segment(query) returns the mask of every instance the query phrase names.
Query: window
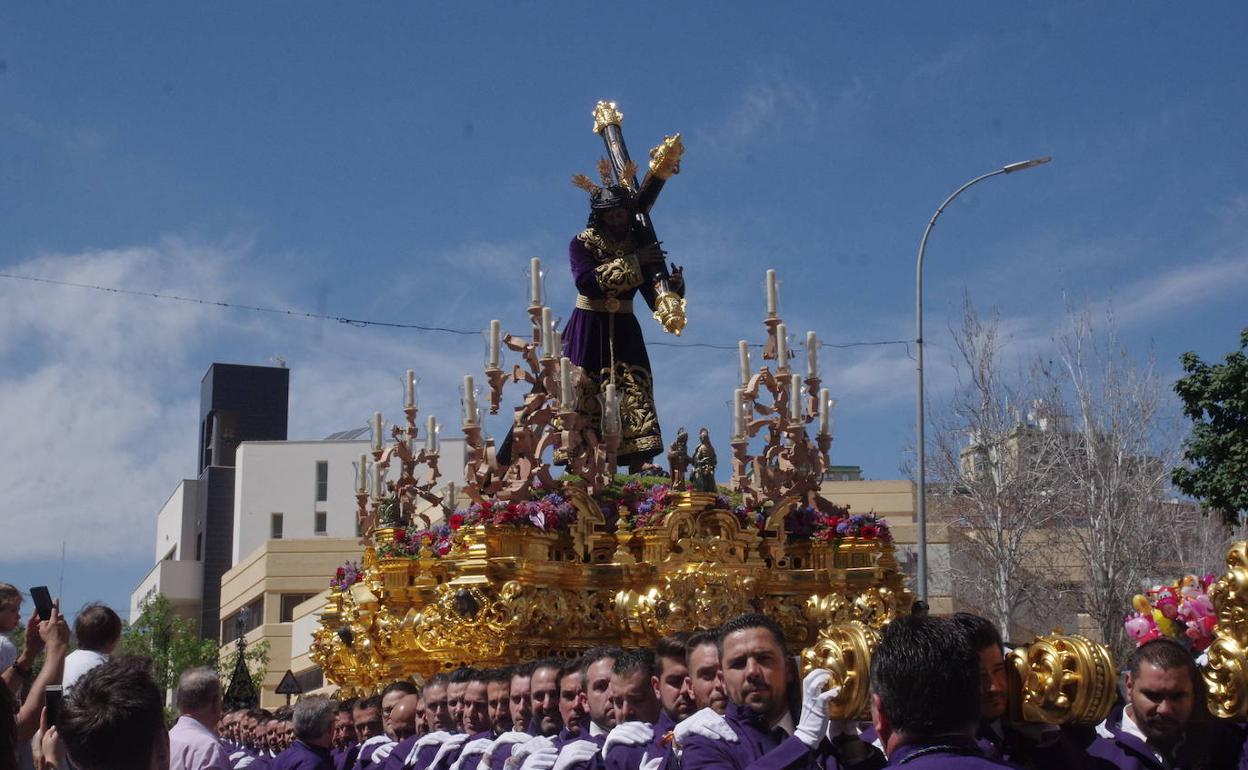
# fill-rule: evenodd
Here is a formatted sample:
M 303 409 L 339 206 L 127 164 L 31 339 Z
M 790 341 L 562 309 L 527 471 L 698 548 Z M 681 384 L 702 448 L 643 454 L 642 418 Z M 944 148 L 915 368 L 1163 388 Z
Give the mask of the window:
M 328 461 L 318 461 L 316 465 L 316 502 L 323 502 L 327 501 L 328 474 Z
M 306 593 L 299 594 L 282 594 L 280 598 L 280 605 L 279 622 L 291 622 L 293 619 L 293 612 L 295 607 L 299 604 L 313 597 L 316 594 Z
M 235 639 L 240 635 L 239 620 L 241 614 L 243 620 L 240 634 L 245 634 L 258 627 L 263 623 L 264 605 L 263 593 L 240 610 L 230 614 L 221 621 L 221 636 L 222 640 Z
M 318 511 L 314 513 L 314 535 L 327 535 L 327 513 L 323 511 Z
M 201 532 L 196 534 L 195 559 L 196 561 L 200 561 L 203 557 L 202 555 L 203 533 Z
M 283 514 L 279 512 L 271 513 L 271 524 L 270 539 L 282 539 L 283 535 Z

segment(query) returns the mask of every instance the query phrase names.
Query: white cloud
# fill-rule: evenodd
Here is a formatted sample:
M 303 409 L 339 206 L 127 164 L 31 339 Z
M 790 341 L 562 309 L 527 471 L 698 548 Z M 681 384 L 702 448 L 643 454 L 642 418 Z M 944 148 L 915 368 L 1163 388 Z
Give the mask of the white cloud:
M 786 68 L 779 67 L 755 68 L 750 80 L 735 103 L 719 121 L 700 132 L 703 139 L 713 146 L 733 148 L 751 141 L 761 134 L 778 131 L 794 123 L 800 126 L 813 126 L 818 112 L 818 102 L 811 88 Z

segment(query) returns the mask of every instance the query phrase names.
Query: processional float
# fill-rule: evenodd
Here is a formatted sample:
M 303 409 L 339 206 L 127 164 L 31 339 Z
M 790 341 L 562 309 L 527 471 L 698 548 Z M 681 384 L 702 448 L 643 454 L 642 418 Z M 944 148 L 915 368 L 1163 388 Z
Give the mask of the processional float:
M 867 711 L 870 655 L 885 624 L 910 610 L 913 599 L 898 568 L 887 523 L 871 515 L 855 515 L 820 496 L 819 485 L 829 465 L 831 400 L 819 377 L 815 333 L 807 333 L 805 376 L 796 370 L 785 325 L 778 313 L 776 271 L 767 271 L 766 339 L 760 367 L 752 367 L 750 346 L 739 343 L 740 379 L 732 395 L 731 482 L 725 487 L 685 482 L 686 448 L 673 446 L 671 475 L 617 476 L 622 404 L 610 384 L 595 394 L 585 373 L 563 356 L 551 309 L 542 305 L 540 262 L 534 257 L 527 334 L 503 334 L 500 320 L 491 321 L 485 393 L 466 375 L 462 393 L 466 461 L 461 492 L 469 505 L 455 511 L 456 496 L 435 492 L 440 473 L 436 422 L 430 417 L 421 438 L 410 370 L 403 423 L 386 430 L 380 414 L 373 414 L 373 447 L 357 467 L 357 500 L 364 547 L 361 562 L 338 569 L 309 654 L 346 696 L 373 693 L 398 678 L 429 675 L 465 664 L 487 667 L 552 655 L 570 657 L 597 645 L 648 645 L 672 631 L 713 628 L 740 612 L 761 611 L 778 621 L 805 667 L 827 667 L 842 694 L 828 706 L 838 719 L 864 715 Z M 1053 635 L 1010 654 L 1011 702 L 1015 719 L 1086 723 L 1100 721 L 1111 706 L 1116 673 L 1105 647 L 1078 636 Z M 594 131 L 602 136 L 609 158 L 601 163 L 602 176 L 637 193 L 640 223 L 653 236 L 649 209 L 665 181 L 679 171 L 683 147 L 678 133 L 655 148 L 642 183 L 623 143 L 621 113 L 605 101 L 594 110 Z M 655 319 L 670 333 L 679 334 L 686 324 L 684 300 L 669 289 L 666 266 L 646 274 L 656 290 Z M 507 388 L 524 390 L 513 416 L 506 462 L 482 425 L 484 413 L 499 414 Z M 551 467 L 556 452 L 565 465 L 560 476 Z M 582 399 L 597 399 L 594 410 L 578 409 Z M 504 350 L 515 357 L 510 369 L 503 368 Z M 1222 676 L 1248 678 L 1243 667 Z

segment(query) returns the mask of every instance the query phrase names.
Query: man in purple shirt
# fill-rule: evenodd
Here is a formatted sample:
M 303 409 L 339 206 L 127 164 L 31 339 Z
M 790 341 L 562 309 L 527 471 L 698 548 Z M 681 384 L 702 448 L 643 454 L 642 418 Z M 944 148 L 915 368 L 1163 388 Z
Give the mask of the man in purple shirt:
M 382 770 L 400 770 L 419 737 L 417 730 L 417 708 L 420 696 L 413 694 L 405 694 L 395 704 L 391 710 L 389 719 L 392 735 L 396 742 L 389 754 L 382 763 Z
M 532 710 L 530 693 L 532 671 L 537 663 L 530 661 L 516 665 L 510 670 L 507 691 L 507 703 L 501 709 L 507 712 L 511 727 L 500 732 L 495 722 L 496 737 L 487 751 L 488 755 L 488 763 L 490 770 L 503 770 L 505 764 L 510 757 L 513 747 L 533 737 L 525 731 L 529 727 L 532 716 Z
M 230 770 L 231 766 L 223 747 L 215 732 L 215 727 L 221 717 L 222 703 L 220 682 L 217 673 L 207 668 L 194 668 L 183 673 L 178 684 L 175 699 L 180 715 L 178 720 L 169 732 L 170 754 L 170 770 Z
M 512 730 L 513 723 L 511 718 L 509 706 L 510 683 L 512 676 L 512 667 L 501 667 L 486 670 L 483 674 L 487 687 L 487 692 L 489 716 L 493 732 L 496 737 L 501 734 Z
M 360 743 L 358 755 L 354 766 L 356 770 L 370 770 L 379 766 L 389 755 L 394 743 L 385 733 L 380 696 L 373 696 L 357 702 L 353 713 L 356 735 Z
M 1244 766 L 1241 756 L 1242 735 L 1233 726 L 1221 724 L 1196 724 L 1192 718 L 1195 710 L 1199 673 L 1192 655 L 1180 645 L 1168 639 L 1158 639 L 1137 647 L 1129 660 L 1125 680 L 1127 704 L 1097 728 L 1097 737 L 1086 747 L 1090 766 L 1124 770 L 1167 770 L 1174 768 Z
M 1014 767 L 986 757 L 976 742 L 981 688 L 978 653 L 964 627 L 950 617 L 912 616 L 897 618 L 886 627 L 871 660 L 871 718 L 891 767 L 906 765 L 913 770 L 945 770 L 955 768 L 973 770 Z
M 333 747 L 331 757 L 334 763 L 335 770 L 350 770 L 354 765 L 358 752 L 358 743 L 355 739 L 353 712 L 357 700 L 353 698 L 342 701 L 338 705 L 334 726 Z
M 443 673 L 432 677 L 425 683 L 424 693 L 427 733 L 417 740 L 407 757 L 403 758 L 406 767 L 424 770 L 432 763 L 442 743 L 459 730 L 451 712 L 448 696 L 449 676 Z
M 334 724 L 337 710 L 334 702 L 320 696 L 309 696 L 301 699 L 294 707 L 292 720 L 295 739 L 290 748 L 282 752 L 272 764 L 273 770 L 334 770 L 329 750 L 333 744 Z
M 505 763 L 505 767 L 520 770 L 550 770 L 557 756 L 564 726 L 560 710 L 560 675 L 564 662 L 558 658 L 547 658 L 535 663 L 530 681 L 531 717 L 528 732 L 535 737 L 513 746 L 510 759 Z M 493 756 L 497 760 L 498 751 Z
M 691 692 L 696 710 L 710 708 L 721 715 L 727 711 L 727 695 L 724 687 L 717 642 L 718 630 L 696 632 L 690 637 L 686 646 L 687 653 L 686 662 Z
M 495 738 L 489 715 L 488 686 L 484 670 L 472 669 L 461 698 L 461 723 L 464 739 L 456 745 L 444 746 L 443 755 L 440 759 L 435 758 L 435 766 L 440 770 L 451 768 L 455 770 L 474 770 L 482 754 L 487 750 Z
M 746 614 L 730 620 L 721 627 L 718 638 L 724 680 L 729 702 L 726 714 L 716 730 L 690 734 L 685 740 L 681 760 L 682 770 L 703 770 L 729 768 L 757 770 L 778 770 L 808 766 L 813 762 L 828 764 L 815 754 L 824 742 L 828 722 L 827 701 L 836 694 L 835 690 L 825 691 L 828 672 L 817 669 L 808 674 L 804 683 L 800 720 L 795 722 L 788 706 L 787 689 L 796 676 L 796 669 L 786 652 L 783 632 L 777 623 L 764 615 Z

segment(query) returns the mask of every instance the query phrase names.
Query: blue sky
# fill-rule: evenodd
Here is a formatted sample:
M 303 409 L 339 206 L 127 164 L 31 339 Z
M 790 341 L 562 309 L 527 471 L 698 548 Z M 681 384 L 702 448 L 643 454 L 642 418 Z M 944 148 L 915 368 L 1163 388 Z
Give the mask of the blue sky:
M 1061 322 L 1066 295 L 1100 312 L 1112 303 L 1125 341 L 1172 380 L 1184 349 L 1217 358 L 1235 346 L 1248 286 L 1248 150 L 1242 138 L 1248 117 L 1248 11 L 1243 4 L 1077 3 L 706 3 L 617 5 L 578 3 L 275 3 L 13 4 L 0 13 L 0 260 L 4 272 L 382 320 L 484 329 L 492 317 L 513 331 L 523 325 L 528 257 L 544 257 L 551 303 L 565 318 L 575 297 L 565 266 L 567 241 L 584 224 L 585 196 L 566 180 L 593 167 L 602 150 L 588 115 L 600 97 L 618 101 L 634 156 L 678 129 L 687 144 L 685 164 L 654 210 L 661 238 L 690 281 L 690 325 L 681 342 L 762 342 L 763 270 L 780 271 L 782 315 L 797 335 L 810 328 L 832 344 L 913 337 L 913 253 L 931 210 L 964 180 L 1008 162 L 1052 154 L 1052 165 L 984 183 L 959 199 L 940 222 L 928 250 L 929 374 L 936 397 L 949 382 L 947 325 L 966 290 L 981 308 L 998 307 L 1011 332 L 1009 356 L 1041 352 Z M 198 381 L 212 360 L 262 364 L 279 355 L 292 367 L 291 438 L 314 438 L 361 423 L 375 409 L 397 414 L 403 369 L 420 372 L 422 407 L 450 422 L 458 412 L 455 382 L 483 364 L 479 339 L 314 322 L 0 280 L 0 516 L 7 533 L 1 580 L 55 585 L 62 539 L 68 551 L 65 605 L 99 599 L 121 606 L 151 563 L 154 513 L 194 462 Z M 825 379 L 838 401 L 834 462 L 862 465 L 869 478 L 896 478 L 913 434 L 913 364 L 902 345 L 821 350 Z M 707 424 L 722 442 L 736 369 L 733 351 L 651 347 L 664 432 Z M 645 318 L 650 342 L 674 342 Z

